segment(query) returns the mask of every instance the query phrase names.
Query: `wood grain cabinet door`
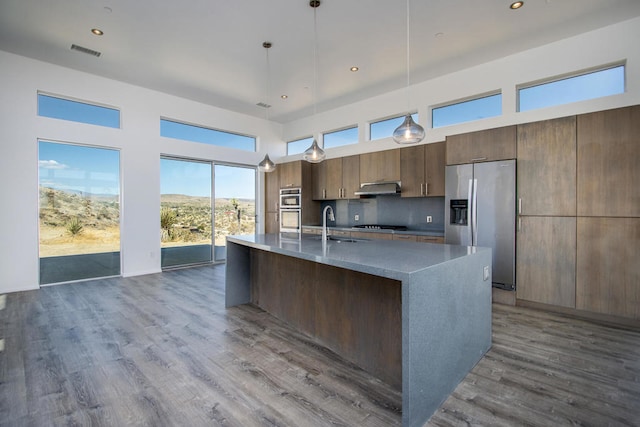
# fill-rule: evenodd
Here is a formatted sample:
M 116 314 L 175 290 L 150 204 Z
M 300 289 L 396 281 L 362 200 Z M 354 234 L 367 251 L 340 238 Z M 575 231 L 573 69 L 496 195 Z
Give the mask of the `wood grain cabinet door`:
M 443 140 L 442 142 L 433 143 L 425 145 L 425 195 L 429 197 L 432 196 L 445 196 L 445 178 L 446 156 L 446 144 Z
M 302 187 L 302 180 L 301 161 L 296 161 L 292 162 L 289 162 L 278 165 L 279 170 L 280 184 L 280 188 L 298 187 Z
M 576 217 L 524 217 L 520 216 L 519 221 L 519 227 L 517 235 L 517 278 L 516 294 L 519 299 L 566 307 L 575 308 L 576 270 Z
M 343 198 L 349 199 L 360 198 L 354 195 L 355 192 L 359 190 L 360 184 L 360 156 L 358 155 L 342 157 L 342 176 Z
M 326 197 L 326 162 L 319 162 L 311 165 L 312 175 L 312 196 L 313 200 L 324 200 Z
M 503 127 L 450 136 L 446 137 L 446 164 L 449 165 L 510 159 L 516 159 L 516 126 Z
M 342 194 L 342 158 L 336 158 L 327 160 L 322 163 L 326 163 L 326 174 L 325 178 L 326 194 L 326 199 L 331 200 L 340 199 Z
M 577 171 L 578 183 L 577 188 L 578 216 L 640 217 L 640 106 L 622 108 L 581 115 L 577 119 Z
M 279 181 L 279 164 L 274 171 L 264 174 L 265 188 L 265 212 L 278 212 L 279 206 L 279 188 L 280 190 Z
M 517 171 L 518 203 L 520 215 L 576 216 L 576 120 L 575 116 L 563 118 L 518 125 L 517 138 Z
M 361 183 L 386 182 L 401 181 L 400 170 L 400 149 L 395 149 L 362 154 L 360 154 L 360 179 Z
M 577 283 L 576 308 L 589 311 L 636 319 L 640 319 L 640 263 L 637 258 L 640 253 L 640 218 L 625 218 L 579 217 L 577 225 Z
M 400 149 L 401 167 L 401 178 L 402 184 L 401 197 L 420 197 L 424 196 L 425 175 L 425 145 L 419 145 Z

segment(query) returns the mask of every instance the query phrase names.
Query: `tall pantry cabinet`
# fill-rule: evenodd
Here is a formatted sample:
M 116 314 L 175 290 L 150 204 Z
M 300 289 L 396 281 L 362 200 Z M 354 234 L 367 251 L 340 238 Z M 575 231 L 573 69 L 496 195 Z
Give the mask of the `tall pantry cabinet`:
M 577 154 L 578 158 L 577 183 L 578 220 L 577 225 L 577 266 L 576 307 L 583 310 L 640 319 L 640 263 L 637 258 L 640 253 L 640 105 L 577 116 Z
M 640 105 L 527 124 L 518 125 L 518 185 L 519 212 L 517 230 L 517 300 L 573 308 L 585 311 L 634 319 L 640 319 L 640 209 Z
M 519 299 L 566 307 L 575 308 L 576 226 L 576 117 L 563 118 L 517 125 L 517 194 L 518 198 L 517 245 L 517 259 L 516 263 L 517 279 L 516 295 Z

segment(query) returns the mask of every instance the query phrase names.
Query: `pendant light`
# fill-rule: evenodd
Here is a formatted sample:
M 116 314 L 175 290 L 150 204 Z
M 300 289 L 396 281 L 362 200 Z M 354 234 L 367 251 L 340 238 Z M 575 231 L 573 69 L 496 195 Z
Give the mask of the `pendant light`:
M 266 120 L 269 121 L 269 116 L 268 109 L 270 108 L 269 101 L 269 91 L 270 75 L 269 52 L 269 48 L 271 48 L 272 44 L 271 42 L 265 41 L 262 46 L 265 48 L 266 56 L 266 97 L 265 102 L 260 104 L 263 104 L 266 111 Z M 267 172 L 265 173 L 273 172 L 276 168 L 275 164 L 269 157 L 268 152 L 262 161 L 258 165 L 258 170 L 261 172 Z
M 405 116 L 404 122 L 393 132 L 393 138 L 396 143 L 401 144 L 410 144 L 417 143 L 423 140 L 425 136 L 425 132 L 423 127 L 413 121 L 410 111 Z M 410 107 L 410 100 L 409 98 L 410 90 L 410 15 L 409 0 L 406 0 L 406 10 L 407 16 L 406 20 L 407 36 L 406 58 L 407 84 L 407 111 Z
M 317 79 L 317 27 L 316 10 L 320 5 L 320 0 L 312 0 L 308 3 L 314 10 L 314 36 L 313 81 L 313 113 L 314 119 L 316 114 Z M 325 159 L 326 155 L 323 149 L 318 144 L 315 138 L 314 138 L 311 146 L 303 153 L 303 159 L 310 163 L 320 163 Z

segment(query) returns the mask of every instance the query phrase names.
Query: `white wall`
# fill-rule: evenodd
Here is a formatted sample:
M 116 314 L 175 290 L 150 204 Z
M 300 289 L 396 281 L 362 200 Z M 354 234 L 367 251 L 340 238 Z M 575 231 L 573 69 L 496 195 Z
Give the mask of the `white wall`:
M 640 17 L 516 54 L 411 86 L 411 105 L 419 114 L 419 122 L 426 130 L 425 143 L 442 141 L 449 135 L 491 128 L 626 106 L 640 104 L 640 49 L 637 44 L 640 39 Z M 320 133 L 354 125 L 359 125 L 359 144 L 327 149 L 327 157 L 331 158 L 399 147 L 389 138 L 372 141 L 367 140 L 369 122 L 383 118 L 405 114 L 407 105 L 406 90 L 402 89 L 369 99 L 285 124 L 283 136 L 285 141 L 291 141 L 314 134 L 320 142 Z M 516 85 L 535 81 L 626 60 L 627 87 L 624 94 L 521 113 L 516 112 Z M 430 107 L 498 90 L 503 93 L 503 114 L 497 117 L 434 129 L 430 129 Z M 301 154 L 279 158 L 278 162 L 300 159 Z
M 38 288 L 38 193 L 37 140 L 44 139 L 121 149 L 122 201 L 121 238 L 123 275 L 128 276 L 160 271 L 159 205 L 160 201 L 160 155 L 165 154 L 230 163 L 257 165 L 267 151 L 274 157 L 282 156 L 287 148 L 281 143 L 282 126 L 262 119 L 239 114 L 172 96 L 0 51 L 0 118 L 0 142 L 2 149 L 0 156 L 0 234 L 0 293 Z M 37 117 L 37 90 L 116 107 L 121 110 L 121 130 L 41 117 Z M 256 153 L 159 137 L 159 116 L 172 118 L 239 133 L 258 136 L 258 149 Z

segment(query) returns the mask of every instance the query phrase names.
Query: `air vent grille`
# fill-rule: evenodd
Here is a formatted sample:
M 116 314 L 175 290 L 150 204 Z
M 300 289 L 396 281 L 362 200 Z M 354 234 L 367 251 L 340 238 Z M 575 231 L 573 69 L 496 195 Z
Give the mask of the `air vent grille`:
M 71 45 L 71 50 L 76 50 L 76 51 L 91 55 L 96 57 L 100 57 L 102 53 L 85 47 L 84 47 L 74 44 Z
M 269 108 L 272 106 L 268 104 L 263 102 L 260 102 L 256 104 L 258 106 L 264 108 Z

